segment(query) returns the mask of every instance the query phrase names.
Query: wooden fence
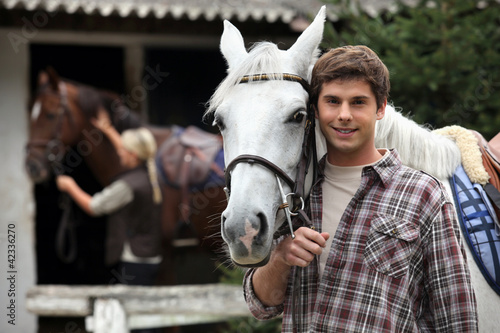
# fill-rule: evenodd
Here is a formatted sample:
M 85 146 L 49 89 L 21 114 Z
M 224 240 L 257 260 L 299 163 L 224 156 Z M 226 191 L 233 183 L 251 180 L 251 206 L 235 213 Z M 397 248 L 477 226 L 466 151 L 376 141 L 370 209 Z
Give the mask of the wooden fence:
M 127 333 L 132 329 L 190 325 L 226 321 L 232 318 L 251 316 L 244 301 L 242 287 L 233 285 L 219 284 L 159 286 L 152 287 L 119 285 L 97 286 L 38 285 L 27 292 L 27 307 L 29 311 L 40 316 L 73 317 L 85 317 L 85 325 L 87 331 L 98 333 Z

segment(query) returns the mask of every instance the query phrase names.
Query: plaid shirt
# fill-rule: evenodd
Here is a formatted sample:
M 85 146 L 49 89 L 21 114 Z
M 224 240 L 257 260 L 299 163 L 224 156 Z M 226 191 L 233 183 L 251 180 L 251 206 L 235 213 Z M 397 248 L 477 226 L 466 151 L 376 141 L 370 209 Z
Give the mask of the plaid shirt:
M 301 273 L 299 300 L 302 310 L 300 332 L 477 332 L 476 304 L 454 207 L 440 182 L 423 172 L 414 170 L 402 165 L 396 150 L 391 150 L 380 161 L 363 169 L 361 185 L 344 212 L 333 241 L 322 280 L 318 281 L 318 260 L 313 261 L 308 267 L 300 269 Z M 252 314 L 259 319 L 268 319 L 283 313 L 282 332 L 292 332 L 292 299 L 291 294 L 294 272 L 298 268 L 293 266 L 288 283 L 287 296 L 283 305 L 276 307 L 266 307 L 258 300 L 253 291 L 251 281 L 255 269 L 249 269 L 243 283 L 246 301 Z M 325 157 L 320 163 L 319 181 L 313 187 L 310 198 L 311 217 L 316 228 L 321 230 L 322 208 L 322 186 Z

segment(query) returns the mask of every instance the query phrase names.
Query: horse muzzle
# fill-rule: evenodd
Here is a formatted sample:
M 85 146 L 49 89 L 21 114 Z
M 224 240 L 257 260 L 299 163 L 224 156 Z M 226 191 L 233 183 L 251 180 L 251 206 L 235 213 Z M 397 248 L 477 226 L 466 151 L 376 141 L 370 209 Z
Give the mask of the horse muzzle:
M 36 184 L 42 183 L 48 180 L 50 176 L 50 171 L 49 164 L 44 162 L 44 161 L 33 156 L 32 155 L 28 155 L 25 161 L 25 167 L 28 177 Z
M 232 260 L 236 265 L 244 267 L 256 267 L 265 265 L 269 261 L 272 243 L 272 228 L 269 228 L 268 220 L 263 212 L 252 213 L 244 209 L 238 210 L 230 210 L 226 209 L 222 214 L 221 219 L 221 226 L 222 236 L 229 248 L 230 255 Z

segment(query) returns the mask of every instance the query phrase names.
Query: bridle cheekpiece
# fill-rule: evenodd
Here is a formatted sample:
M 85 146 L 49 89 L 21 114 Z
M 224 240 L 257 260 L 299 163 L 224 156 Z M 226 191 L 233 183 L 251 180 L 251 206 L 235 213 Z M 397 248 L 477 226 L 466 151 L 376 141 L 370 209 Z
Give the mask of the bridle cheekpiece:
M 302 148 L 301 159 L 297 166 L 296 181 L 292 180 L 281 168 L 270 161 L 260 156 L 256 155 L 245 154 L 238 156 L 229 163 L 225 170 L 225 179 L 226 187 L 224 188 L 228 201 L 230 195 L 231 173 L 237 164 L 244 162 L 251 164 L 259 164 L 274 173 L 279 187 L 282 203 L 280 207 L 285 213 L 292 238 L 295 238 L 293 224 L 290 216 L 300 215 L 307 224 L 312 225 L 308 217 L 304 212 L 305 177 L 312 158 L 316 158 L 315 153 L 314 128 L 314 115 L 312 108 L 308 107 L 304 139 Z M 258 81 L 282 80 L 300 83 L 307 93 L 309 93 L 309 84 L 303 77 L 293 74 L 286 73 L 280 74 L 273 73 L 269 74 L 262 74 L 246 75 L 241 78 L 238 83 L 246 83 Z M 293 193 L 285 194 L 281 181 L 282 180 L 292 189 Z M 292 198 L 292 205 L 289 204 L 288 198 Z M 287 232 L 282 231 L 276 237 Z M 313 157 L 310 153 L 312 147 Z

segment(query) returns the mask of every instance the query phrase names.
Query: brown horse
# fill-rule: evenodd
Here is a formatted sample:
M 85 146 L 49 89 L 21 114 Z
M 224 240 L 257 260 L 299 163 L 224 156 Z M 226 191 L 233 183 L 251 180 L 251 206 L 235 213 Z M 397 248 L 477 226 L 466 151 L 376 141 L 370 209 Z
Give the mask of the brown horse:
M 94 192 L 110 184 L 115 176 L 124 170 L 113 146 L 105 136 L 91 124 L 90 119 L 96 116 L 99 108 L 104 108 L 110 114 L 110 118 L 119 132 L 129 128 L 142 126 L 138 116 L 123 104 L 116 94 L 99 90 L 75 82 L 60 78 L 53 69 L 39 75 L 37 91 L 32 104 L 30 116 L 30 137 L 27 145 L 26 168 L 28 174 L 35 184 L 41 184 L 53 181 L 53 176 L 59 174 L 70 174 L 78 181 L 77 171 L 82 167 L 95 179 Z M 159 284 L 177 283 L 172 262 L 174 250 L 171 244 L 177 244 L 180 230 L 197 239 L 197 247 L 191 246 L 190 250 L 205 251 L 214 254 L 218 251 L 220 243 L 218 223 L 209 223 L 217 220 L 225 205 L 225 195 L 220 183 L 212 183 L 212 187 L 209 183 L 195 192 L 189 191 L 189 200 L 186 199 L 186 186 L 176 187 L 163 185 L 163 199 L 162 227 L 165 247 L 164 260 L 160 272 Z M 65 257 L 63 261 L 70 262 L 75 258 L 76 245 L 71 243 L 76 241 L 75 225 L 73 228 L 62 231 L 58 240 L 59 254 Z M 164 142 L 172 145 L 172 139 L 180 130 L 175 126 L 165 128 L 146 126 L 153 132 L 160 151 Z M 199 154 L 199 150 L 195 147 L 184 146 L 180 151 L 194 155 Z M 166 170 L 173 167 L 162 165 L 167 158 L 161 156 L 157 160 L 160 168 Z M 84 188 L 89 183 L 86 179 L 79 184 Z M 184 209 L 189 202 L 189 210 Z M 187 159 L 179 154 L 178 158 Z

